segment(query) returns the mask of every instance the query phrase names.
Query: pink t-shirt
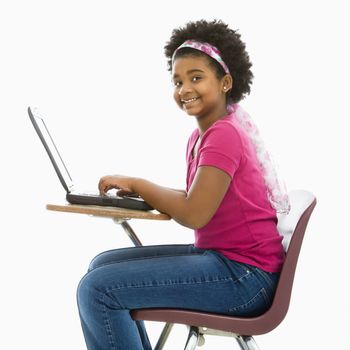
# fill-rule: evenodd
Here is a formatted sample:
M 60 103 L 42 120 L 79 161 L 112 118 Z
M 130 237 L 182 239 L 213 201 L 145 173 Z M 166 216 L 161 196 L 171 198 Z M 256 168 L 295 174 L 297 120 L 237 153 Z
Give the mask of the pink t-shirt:
M 249 138 L 236 120 L 234 114 L 230 114 L 215 122 L 202 136 L 196 157 L 192 158 L 192 152 L 199 135 L 198 128 L 193 132 L 188 141 L 186 157 L 187 161 L 187 191 L 189 190 L 199 166 L 214 166 L 226 172 L 233 179 L 217 211 L 207 225 L 195 231 L 195 246 L 200 248 L 216 250 L 232 260 L 256 266 L 268 272 L 280 272 L 284 259 L 284 251 L 281 243 L 282 239 L 277 230 L 277 221 L 276 212 L 271 206 L 267 197 L 267 190 L 257 159 L 255 150 Z

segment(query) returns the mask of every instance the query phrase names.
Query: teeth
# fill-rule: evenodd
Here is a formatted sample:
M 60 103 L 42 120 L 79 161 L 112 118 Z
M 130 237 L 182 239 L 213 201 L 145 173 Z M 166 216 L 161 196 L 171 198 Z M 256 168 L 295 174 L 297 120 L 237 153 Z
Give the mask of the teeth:
M 186 100 L 182 99 L 184 100 L 180 100 L 184 103 L 189 103 L 194 101 L 197 100 L 197 97 L 194 97 L 194 98 Z

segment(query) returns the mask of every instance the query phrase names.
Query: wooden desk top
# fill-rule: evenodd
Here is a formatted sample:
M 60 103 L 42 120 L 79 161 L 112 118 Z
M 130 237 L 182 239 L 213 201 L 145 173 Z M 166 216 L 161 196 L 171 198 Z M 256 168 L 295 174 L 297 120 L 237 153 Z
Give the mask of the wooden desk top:
M 54 211 L 67 212 L 85 214 L 96 216 L 107 217 L 118 219 L 136 219 L 159 220 L 169 220 L 171 219 L 168 215 L 154 211 L 147 211 L 135 210 L 120 208 L 103 206 L 81 205 L 69 204 L 61 205 L 47 204 L 46 209 Z

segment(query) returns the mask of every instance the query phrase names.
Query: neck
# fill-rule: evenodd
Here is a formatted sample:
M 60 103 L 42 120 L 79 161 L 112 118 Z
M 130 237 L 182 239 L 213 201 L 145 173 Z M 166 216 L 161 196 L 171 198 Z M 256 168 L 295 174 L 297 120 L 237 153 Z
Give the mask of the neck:
M 227 115 L 228 113 L 226 109 L 226 105 L 225 108 L 224 108 L 217 112 L 207 116 L 197 117 L 197 122 L 200 136 L 214 124 L 217 120 L 221 119 Z

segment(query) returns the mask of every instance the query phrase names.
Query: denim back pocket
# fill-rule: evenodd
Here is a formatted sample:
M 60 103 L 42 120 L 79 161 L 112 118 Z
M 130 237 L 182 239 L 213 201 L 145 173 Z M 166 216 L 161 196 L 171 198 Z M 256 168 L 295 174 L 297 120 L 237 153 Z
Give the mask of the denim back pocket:
M 244 303 L 233 307 L 229 310 L 232 315 L 243 316 L 251 317 L 260 315 L 267 311 L 271 305 L 270 299 L 265 289 L 266 288 L 261 288 L 258 293 Z

